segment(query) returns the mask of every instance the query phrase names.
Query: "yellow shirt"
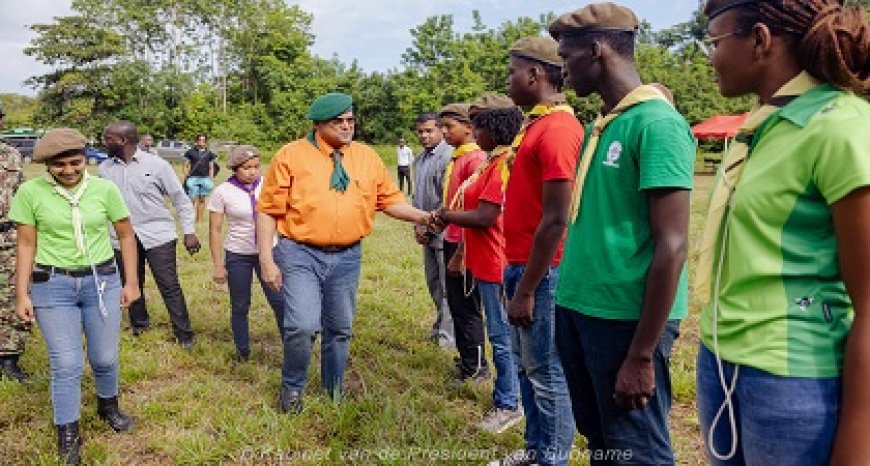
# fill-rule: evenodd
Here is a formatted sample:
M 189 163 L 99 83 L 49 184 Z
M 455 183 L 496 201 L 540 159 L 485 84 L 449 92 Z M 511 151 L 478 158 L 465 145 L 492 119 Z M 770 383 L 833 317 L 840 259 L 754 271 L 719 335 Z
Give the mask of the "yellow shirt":
M 345 193 L 330 188 L 330 179 L 334 166 L 331 156 L 333 149 L 317 135 L 319 149 L 306 139 L 299 139 L 284 146 L 275 154 L 264 177 L 258 204 L 258 211 L 276 218 L 278 232 L 294 241 L 319 246 L 344 246 L 353 244 L 368 235 L 372 230 L 375 212 L 404 201 L 404 196 L 390 177 L 379 155 L 367 145 L 353 142 L 341 149 L 343 156 L 342 163 L 351 181 Z

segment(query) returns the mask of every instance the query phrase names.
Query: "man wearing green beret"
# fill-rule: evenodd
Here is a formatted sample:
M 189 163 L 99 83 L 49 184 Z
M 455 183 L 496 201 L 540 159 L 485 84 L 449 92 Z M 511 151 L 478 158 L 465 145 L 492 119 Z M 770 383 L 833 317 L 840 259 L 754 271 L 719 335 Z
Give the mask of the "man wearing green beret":
M 559 41 L 559 54 L 565 62 L 566 78 L 579 97 L 598 94 L 604 102 L 602 113 L 587 129 L 575 180 L 564 252 L 556 294 L 556 342 L 568 383 L 577 428 L 586 438 L 593 459 L 609 452 L 623 452 L 619 458 L 609 458 L 608 464 L 674 464 L 667 421 L 672 397 L 668 363 L 673 343 L 678 334 L 679 320 L 687 315 L 686 262 L 689 212 L 695 149 L 689 126 L 657 86 L 642 84 L 634 62 L 634 46 L 638 20 L 630 9 L 611 3 L 599 3 L 559 16 L 549 27 L 550 34 Z
M 520 39 L 511 46 L 508 79 L 509 96 L 519 106 L 527 109 L 526 118 L 513 144 L 514 156 L 507 161 L 511 174 L 506 186 L 503 218 L 507 266 L 504 273 L 505 293 L 510 300 L 506 307 L 517 362 L 520 387 L 526 419 L 525 450 L 512 455 L 513 464 L 565 465 L 570 452 L 575 432 L 567 387 L 559 358 L 555 351 L 554 324 L 554 293 L 565 228 L 565 218 L 569 202 L 577 155 L 583 135 L 581 127 L 570 106 L 563 104 L 561 59 L 557 56 L 555 40 L 538 36 Z
M 371 233 L 376 211 L 382 211 L 395 218 L 427 226 L 430 215 L 407 204 L 377 153 L 369 146 L 353 141 L 355 121 L 352 97 L 339 93 L 329 93 L 316 99 L 306 115 L 314 124 L 314 129 L 305 137 L 285 145 L 275 155 L 264 177 L 258 204 L 257 238 L 264 280 L 273 288 L 282 292 L 286 303 L 284 319 L 284 357 L 279 405 L 281 412 L 299 412 L 314 340 L 321 331 L 321 375 L 323 387 L 335 401 L 341 400 L 343 379 L 356 307 L 356 293 L 360 274 L 361 240 Z M 279 240 L 273 251 L 272 239 L 277 230 Z
M 0 141 L 0 379 L 4 378 L 24 382 L 27 376 L 17 363 L 24 350 L 25 339 L 30 327 L 15 315 L 15 254 L 16 234 L 14 222 L 10 220 L 8 215 L 12 199 L 19 186 L 24 183 L 25 179 L 22 168 L 22 157 L 17 149 Z M 0 130 L 4 125 L 5 114 L 0 103 Z

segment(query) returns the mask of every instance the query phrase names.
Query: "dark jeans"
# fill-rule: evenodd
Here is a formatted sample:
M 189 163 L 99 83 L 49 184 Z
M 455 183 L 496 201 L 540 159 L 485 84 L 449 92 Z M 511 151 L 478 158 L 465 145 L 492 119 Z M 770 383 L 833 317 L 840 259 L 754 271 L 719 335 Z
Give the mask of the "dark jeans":
M 284 332 L 283 325 L 285 303 L 281 292 L 272 289 L 263 281 L 258 254 L 251 255 L 239 254 L 229 251 L 225 251 L 225 264 L 231 304 L 231 327 L 234 341 L 239 355 L 247 358 L 250 353 L 249 324 L 248 317 L 251 303 L 252 279 L 255 272 L 265 296 L 273 312 L 278 329 L 283 341 Z
M 404 191 L 404 183 L 407 179 L 408 188 L 407 193 L 410 195 L 412 192 L 412 187 L 410 166 L 397 166 L 397 175 L 400 191 Z
M 447 274 L 445 282 L 448 304 L 454 325 L 455 340 L 460 359 L 459 366 L 461 375 L 469 376 L 488 366 L 485 355 L 483 315 L 478 291 L 470 274 L 464 276 L 454 276 Z M 444 262 L 446 266 L 458 247 L 456 243 L 444 241 Z
M 668 425 L 668 417 L 672 400 L 672 391 L 669 368 L 669 361 L 673 343 L 679 334 L 679 321 L 673 320 L 667 322 L 653 355 L 655 378 L 655 393 L 642 410 L 625 410 L 616 406 L 613 399 L 617 374 L 626 356 L 637 326 L 637 321 L 625 321 L 594 318 L 557 305 L 556 312 L 556 343 L 568 385 L 574 417 L 578 431 L 586 437 L 592 466 L 615 465 L 674 465 Z
M 185 298 L 178 279 L 176 256 L 176 239 L 162 245 L 146 250 L 137 237 L 138 257 L 137 270 L 139 281 L 139 290 L 143 292 L 145 277 L 145 262 L 147 261 L 159 291 L 169 314 L 175 337 L 182 341 L 189 341 L 194 335 L 191 326 Z M 131 327 L 135 329 L 143 329 L 150 326 L 144 294 L 130 305 L 129 312 Z M 121 273 L 122 283 L 126 283 L 123 270 L 123 263 L 120 251 L 116 250 L 115 254 Z

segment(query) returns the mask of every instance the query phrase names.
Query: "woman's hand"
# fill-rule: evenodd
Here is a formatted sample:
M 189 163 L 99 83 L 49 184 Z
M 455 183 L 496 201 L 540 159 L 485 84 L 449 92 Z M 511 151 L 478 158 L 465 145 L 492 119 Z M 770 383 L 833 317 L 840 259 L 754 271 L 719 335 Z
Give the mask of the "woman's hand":
M 280 270 L 274 260 L 267 261 L 261 260 L 262 277 L 266 284 L 275 291 L 281 291 L 282 281 L 282 275 Z
M 123 287 L 121 291 L 121 295 L 120 304 L 122 308 L 127 308 L 134 302 L 139 299 L 141 295 L 137 285 L 129 283 Z
M 32 323 L 34 320 L 34 311 L 30 296 L 25 294 L 16 300 L 16 306 L 15 311 L 17 315 L 23 322 L 28 323 Z
M 221 265 L 215 265 L 213 269 L 213 281 L 217 284 L 221 285 L 227 283 L 227 277 L 228 273 L 224 265 L 220 264 Z

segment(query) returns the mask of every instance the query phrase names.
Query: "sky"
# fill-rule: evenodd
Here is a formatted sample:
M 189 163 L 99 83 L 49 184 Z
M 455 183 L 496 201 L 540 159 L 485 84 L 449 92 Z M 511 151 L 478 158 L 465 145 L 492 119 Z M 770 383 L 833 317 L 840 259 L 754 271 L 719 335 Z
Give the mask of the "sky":
M 401 54 L 411 45 L 411 29 L 421 24 L 427 17 L 442 14 L 451 14 L 454 18 L 454 31 L 467 32 L 472 24 L 472 10 L 478 10 L 485 25 L 494 29 L 504 22 L 523 16 L 537 18 L 540 14 L 552 11 L 558 14 L 578 9 L 586 3 L 577 1 L 553 0 L 536 1 L 518 0 L 286 0 L 291 4 L 297 4 L 314 16 L 313 30 L 315 37 L 313 52 L 327 59 L 336 54 L 340 60 L 349 64 L 354 58 L 365 71 L 383 71 L 401 66 Z M 72 14 L 71 0 L 0 0 L 0 93 L 18 93 L 32 96 L 37 92 L 23 84 L 28 77 L 47 73 L 52 69 L 25 55 L 24 50 L 34 36 L 28 25 L 50 23 L 54 17 Z M 688 20 L 691 13 L 698 5 L 698 0 L 622 0 L 622 4 L 633 9 L 640 18 L 645 19 L 657 30 Z

